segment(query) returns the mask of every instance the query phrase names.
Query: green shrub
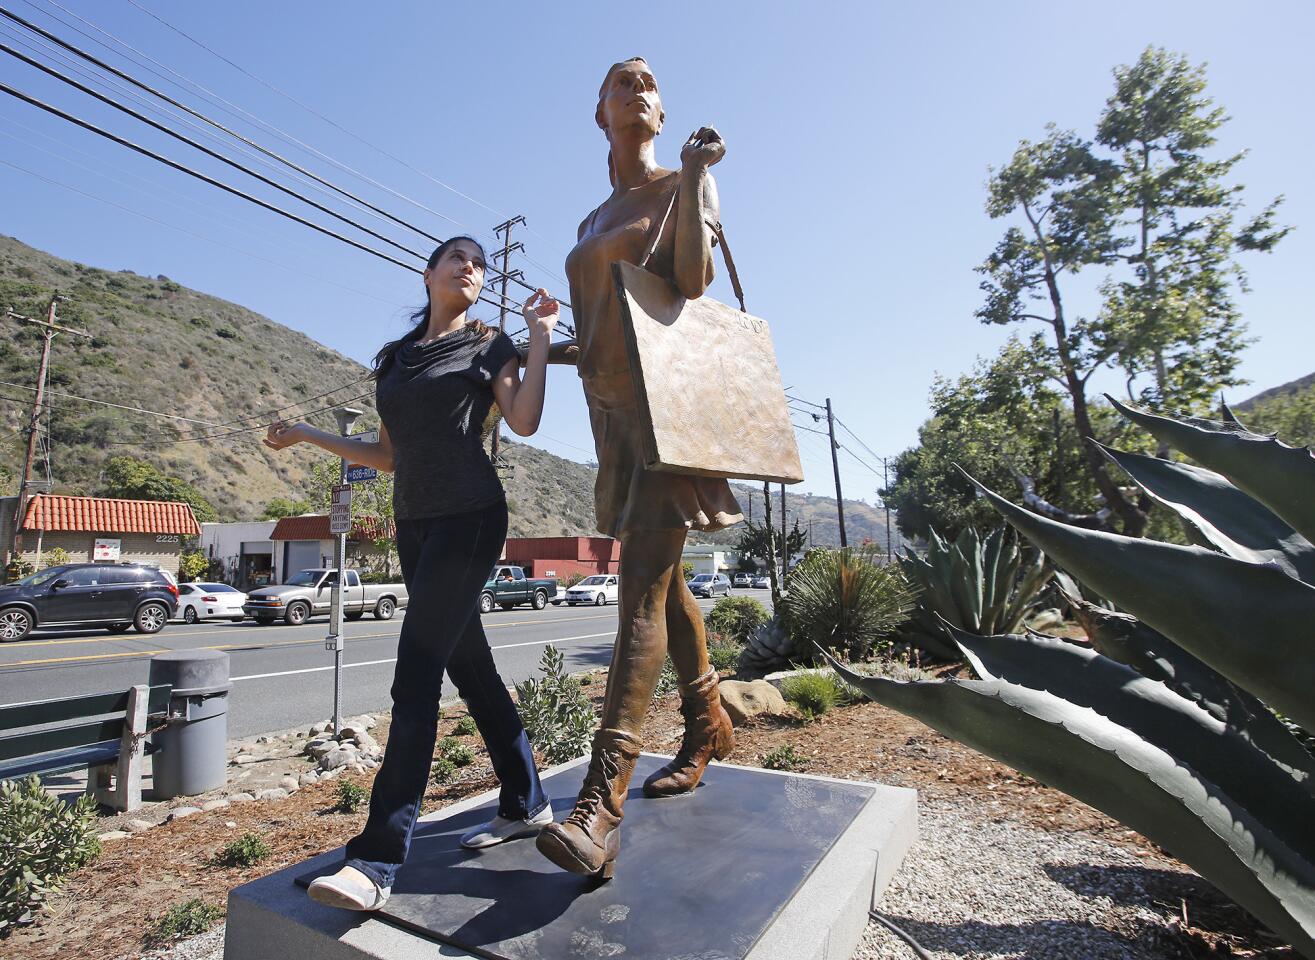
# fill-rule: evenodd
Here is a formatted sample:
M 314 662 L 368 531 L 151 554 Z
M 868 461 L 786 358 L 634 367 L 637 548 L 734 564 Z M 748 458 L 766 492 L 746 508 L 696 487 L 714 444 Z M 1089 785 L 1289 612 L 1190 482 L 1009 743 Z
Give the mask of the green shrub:
M 52 567 L 61 566 L 70 563 L 70 557 L 67 551 L 60 547 L 56 547 L 45 551 L 41 559 L 43 569 Z
M 654 700 L 667 695 L 678 689 L 679 679 L 671 660 L 668 656 L 664 661 L 659 677 L 654 689 Z
M 708 635 L 707 644 L 708 655 L 711 666 L 718 671 L 735 670 L 743 645 L 721 634 L 712 633 Z
M 249 867 L 268 857 L 272 852 L 271 847 L 257 834 L 248 832 L 223 847 L 216 859 L 218 863 L 227 866 Z
M 471 716 L 467 715 L 458 721 L 453 730 L 453 734 L 457 736 L 469 736 L 474 735 L 479 731 L 475 719 Z
M 597 722 L 592 705 L 583 692 L 580 682 L 564 672 L 564 655 L 552 645 L 547 645 L 539 664 L 543 675 L 515 685 L 521 717 L 528 737 L 549 764 L 561 763 L 587 753 Z
M 836 681 L 833 674 L 805 672 L 783 679 L 780 689 L 785 700 L 794 705 L 806 719 L 812 720 L 835 707 L 838 701 Z
M 472 748 L 453 737 L 444 737 L 440 743 L 441 757 L 449 761 L 456 767 L 466 767 L 475 761 L 475 753 Z
M 433 762 L 432 767 L 432 778 L 435 783 L 442 784 L 448 783 L 456 777 L 457 773 L 457 765 L 445 757 L 441 757 Z
M 39 778 L 34 775 L 23 780 L 0 783 L 0 937 L 9 935 L 15 927 L 33 922 L 46 898 L 58 891 L 66 877 L 95 858 L 101 850 L 96 834 L 96 803 L 85 795 L 70 805 L 51 795 L 42 788 Z
M 335 810 L 345 813 L 354 813 L 369 801 L 369 792 L 359 784 L 353 781 L 345 780 L 340 780 L 337 785 L 336 802 Z
M 206 903 L 199 899 L 192 899 L 172 906 L 151 925 L 146 935 L 146 941 L 149 946 L 156 947 L 205 933 L 224 916 L 224 910 L 218 906 Z
M 775 748 L 764 755 L 762 759 L 762 766 L 767 769 L 790 771 L 800 769 L 807 761 L 807 757 L 799 752 L 790 744 L 785 744 Z
M 908 618 L 914 598 L 898 566 L 878 564 L 875 546 L 838 549 L 818 549 L 810 552 L 789 578 L 786 617 L 796 649 L 804 656 L 811 658 L 816 645 L 834 651 L 851 660 L 859 660 L 889 644 L 888 635 Z
M 757 600 L 750 597 L 727 595 L 717 601 L 705 618 L 705 625 L 708 632 L 723 635 L 742 645 L 756 628 L 766 623 L 769 618 L 768 610 Z

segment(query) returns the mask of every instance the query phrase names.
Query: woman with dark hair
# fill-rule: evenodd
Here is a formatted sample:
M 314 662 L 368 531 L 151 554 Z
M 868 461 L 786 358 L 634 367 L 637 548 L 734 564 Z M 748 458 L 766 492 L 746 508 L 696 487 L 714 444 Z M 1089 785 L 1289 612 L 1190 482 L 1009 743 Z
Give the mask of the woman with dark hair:
M 397 870 L 405 859 L 426 787 L 436 738 L 441 679 L 446 669 L 485 740 L 501 789 L 497 816 L 461 838 L 467 847 L 483 847 L 536 832 L 553 818 L 518 713 L 496 669 L 476 607 L 479 594 L 505 544 L 508 513 L 502 486 L 481 442 L 481 428 L 495 400 L 509 428 L 524 437 L 537 431 L 543 406 L 550 337 L 559 315 L 557 302 L 540 288 L 522 307 L 530 339 L 523 380 L 517 350 L 508 337 L 467 316 L 483 285 L 486 255 L 472 237 L 454 237 L 435 249 L 423 274 L 428 303 L 413 316 L 415 328 L 378 351 L 373 374 L 381 423 L 378 442 L 342 437 L 301 424 L 273 423 L 264 442 L 277 450 L 305 441 L 354 462 L 393 472 L 398 554 L 410 599 L 400 636 L 392 692 L 392 721 L 384 757 L 374 783 L 367 825 L 347 846 L 346 866 L 311 883 L 308 894 L 319 902 L 354 910 L 378 910 L 387 900 Z
M 590 414 L 599 465 L 594 497 L 599 531 L 621 540 L 620 625 L 611 662 L 600 728 L 594 739 L 591 761 L 574 810 L 563 822 L 547 826 L 537 837 L 537 848 L 561 868 L 581 874 L 610 878 L 619 851 L 622 808 L 639 755 L 641 727 L 665 658 L 669 653 L 679 679 L 686 733 L 676 758 L 646 779 L 643 792 L 649 797 L 670 797 L 693 792 L 710 760 L 727 757 L 734 747 L 734 732 L 718 695 L 716 671 L 709 664 L 702 613 L 682 577 L 682 554 L 688 530 L 716 531 L 743 519 L 726 479 L 646 470 L 642 426 L 612 269 L 613 262 L 640 263 L 651 250 L 646 269 L 670 281 L 686 299 L 701 297 L 713 278 L 713 245 L 719 214 L 716 186 L 708 169 L 724 156 L 724 143 L 714 128 L 700 128 L 682 145 L 679 170 L 664 169 L 656 163 L 654 141 L 665 119 L 656 80 L 642 57 L 613 64 L 601 85 L 595 118 L 609 142 L 608 169 L 613 191 L 579 226 L 578 242 L 565 261 L 578 340 L 576 358 Z

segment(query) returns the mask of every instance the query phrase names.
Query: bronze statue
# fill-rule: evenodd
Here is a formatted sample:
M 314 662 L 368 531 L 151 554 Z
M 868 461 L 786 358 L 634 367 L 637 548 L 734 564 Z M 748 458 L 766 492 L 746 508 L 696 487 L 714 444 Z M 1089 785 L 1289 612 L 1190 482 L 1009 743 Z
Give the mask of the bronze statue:
M 646 269 L 671 281 L 686 299 L 701 297 L 713 278 L 713 227 L 719 220 L 717 192 L 709 168 L 724 156 L 724 142 L 711 126 L 696 131 L 683 146 L 679 171 L 657 166 L 653 144 L 665 118 L 655 79 L 643 58 L 634 58 L 611 66 L 600 90 L 595 120 L 611 144 L 608 160 L 613 192 L 579 225 L 578 242 L 566 261 L 578 341 L 564 356 L 574 356 L 588 402 L 599 467 L 595 493 L 598 530 L 622 541 L 620 618 L 603 711 L 585 781 L 573 812 L 561 823 L 549 825 L 536 840 L 539 850 L 557 865 L 580 874 L 611 877 L 619 850 L 622 806 L 639 753 L 642 722 L 668 651 L 679 677 L 686 733 L 676 758 L 643 784 L 646 796 L 673 796 L 694 790 L 709 760 L 725 758 L 734 747 L 733 728 L 719 700 L 716 671 L 709 666 L 702 615 L 682 576 L 682 553 L 688 529 L 715 531 L 744 519 L 726 480 L 647 470 L 641 446 L 640 423 L 611 265 L 615 260 L 638 264 L 651 243 L 659 241 Z M 677 188 L 677 202 L 659 230 Z

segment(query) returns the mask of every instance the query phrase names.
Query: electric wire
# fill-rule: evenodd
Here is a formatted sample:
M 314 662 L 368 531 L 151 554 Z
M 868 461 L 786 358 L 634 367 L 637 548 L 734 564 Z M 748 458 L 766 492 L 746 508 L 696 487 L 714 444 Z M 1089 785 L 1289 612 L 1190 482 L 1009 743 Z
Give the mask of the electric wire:
M 314 280 L 340 288 L 394 307 L 399 305 L 370 293 L 350 287 L 333 280 L 317 276 L 299 268 L 254 253 L 164 221 L 114 201 L 0 158 L 0 164 L 42 181 L 115 208 L 144 220 L 202 241 L 240 254 L 255 260 L 269 264 L 291 273 L 296 273 Z M 64 158 L 68 162 L 77 164 Z
M 145 444 L 151 446 L 163 446 L 227 438 L 267 430 L 264 424 L 258 426 L 242 428 L 224 432 L 179 438 L 163 439 L 157 441 L 145 440 L 109 441 L 111 445 Z M 322 407 L 318 409 L 300 414 L 304 419 L 333 410 L 340 406 L 373 397 L 373 391 Z
M 83 397 L 76 395 L 53 390 L 47 387 L 44 392 L 48 395 L 82 402 L 110 407 L 158 417 L 165 419 L 214 428 L 223 425 L 214 422 L 151 410 L 143 408 L 101 400 Z M 12 387 L 36 393 L 36 388 L 22 384 L 4 381 L 0 380 L 0 386 Z
M 83 58 L 101 68 L 123 79 L 197 118 L 236 138 L 270 157 L 380 215 L 430 239 L 442 243 L 441 239 L 352 194 L 246 137 L 129 75 L 10 11 L 0 6 L 0 14 Z M 314 149 L 298 140 L 291 138 L 293 142 L 324 160 L 373 185 L 472 232 L 476 232 L 473 228 L 429 208 Z M 196 84 L 111 34 L 90 23 L 52 0 L 45 1 L 114 40 L 115 42 L 167 70 L 172 74 L 192 86 L 218 97 L 206 88 Z M 278 130 L 246 111 L 242 110 L 251 119 L 285 140 L 290 139 Z M 112 49 L 52 14 L 51 17 L 108 49 Z M 533 292 L 537 288 L 521 279 L 509 275 L 508 279 Z M 501 278 L 502 272 L 494 267 L 495 277 Z M 558 301 L 569 310 L 571 305 L 564 300 Z M 158 72 L 145 68 L 159 77 Z M 230 103 L 219 96 L 224 103 Z M 229 105 L 241 110 L 234 104 Z

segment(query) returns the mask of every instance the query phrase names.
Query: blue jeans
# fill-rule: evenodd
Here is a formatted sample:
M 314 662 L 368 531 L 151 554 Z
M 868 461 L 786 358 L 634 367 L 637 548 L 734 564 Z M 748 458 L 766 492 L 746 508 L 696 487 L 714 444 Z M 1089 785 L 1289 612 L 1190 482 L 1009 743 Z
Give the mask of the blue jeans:
M 478 596 L 505 543 L 508 510 L 504 501 L 481 510 L 452 517 L 397 521 L 397 547 L 410 599 L 401 631 L 392 690 L 393 710 L 386 751 L 373 786 L 368 821 L 363 831 L 346 845 L 348 863 L 382 886 L 389 887 L 406 857 L 429 778 L 436 736 L 442 676 L 445 669 L 476 722 L 501 785 L 498 814 L 516 819 L 534 816 L 547 806 L 530 746 L 514 704 L 497 671 L 477 609 Z

